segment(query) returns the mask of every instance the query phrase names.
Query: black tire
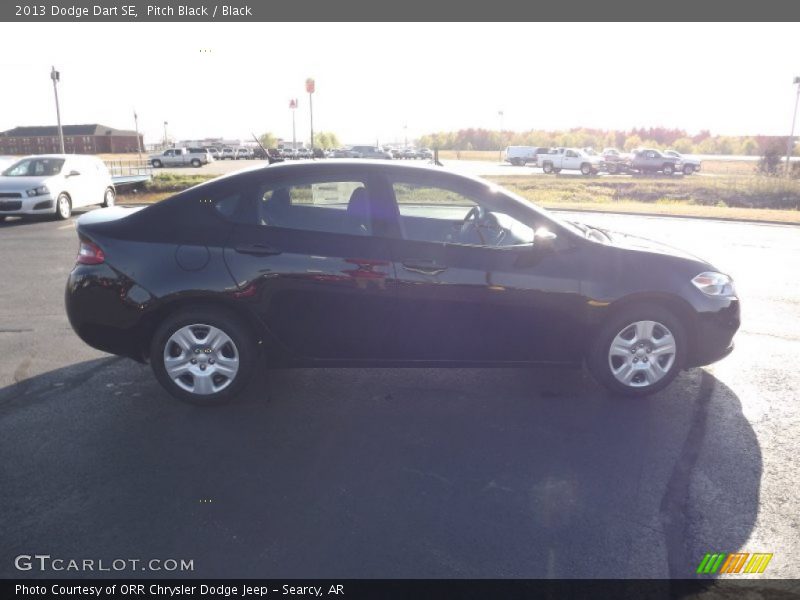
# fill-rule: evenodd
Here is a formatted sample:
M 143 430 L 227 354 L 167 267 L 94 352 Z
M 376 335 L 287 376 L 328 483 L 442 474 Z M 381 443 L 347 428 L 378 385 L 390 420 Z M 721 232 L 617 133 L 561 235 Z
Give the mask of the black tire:
M 542 167 L 544 173 L 549 174 L 553 173 L 554 171 L 552 163 L 548 162 L 545 162 Z
M 610 162 L 607 166 L 607 172 L 610 174 L 615 174 L 618 172 L 618 168 L 616 164 Z
M 688 347 L 685 325 L 672 312 L 658 305 L 635 304 L 620 308 L 599 329 L 586 356 L 586 364 L 591 374 L 601 385 L 614 394 L 632 397 L 643 397 L 657 392 L 668 386 L 685 364 Z M 629 326 L 640 321 L 654 321 L 664 326 L 672 335 L 676 348 L 673 361 L 666 374 L 652 384 L 636 387 L 624 384 L 615 377 L 612 371 L 612 359 L 609 354 L 612 341 Z M 647 363 L 647 356 L 641 360 Z
M 114 189 L 111 187 L 107 187 L 104 193 L 104 197 L 102 205 L 104 207 L 111 207 L 115 205 L 115 200 L 116 198 Z
M 691 175 L 694 173 L 695 169 L 694 165 L 688 164 L 683 166 L 683 171 L 684 175 Z
M 581 173 L 585 176 L 589 176 L 593 173 L 593 169 L 589 163 L 583 163 L 580 168 Z
M 558 174 L 560 173 L 562 169 L 560 168 L 553 168 L 553 172 L 556 174 Z
M 59 220 L 66 220 L 70 218 L 72 211 L 71 198 L 65 193 L 61 193 L 56 200 L 55 213 L 55 218 Z
M 223 308 L 212 308 L 199 307 L 183 309 L 167 317 L 158 327 L 152 339 L 150 347 L 150 361 L 155 376 L 164 389 L 177 399 L 197 405 L 216 405 L 233 401 L 247 384 L 251 377 L 258 358 L 258 346 L 248 327 L 233 313 Z M 232 380 L 224 387 L 217 392 L 201 395 L 182 388 L 168 375 L 164 362 L 164 357 L 170 337 L 181 328 L 192 325 L 203 325 L 216 327 L 226 334 L 233 342 L 232 355 L 238 357 L 238 369 Z
M 0 215 L 0 223 L 4 222 L 6 220 L 7 216 L 5 215 Z
M 191 164 L 192 167 L 198 168 L 202 166 L 202 164 L 200 160 L 198 159 L 192 159 L 190 164 Z
M 152 160 L 152 167 L 155 168 L 162 168 L 163 165 L 161 161 L 157 159 L 153 159 L 155 160 Z
M 669 176 L 673 175 L 675 171 L 674 166 L 670 163 L 666 163 L 668 164 L 663 165 L 663 173 L 668 176 Z

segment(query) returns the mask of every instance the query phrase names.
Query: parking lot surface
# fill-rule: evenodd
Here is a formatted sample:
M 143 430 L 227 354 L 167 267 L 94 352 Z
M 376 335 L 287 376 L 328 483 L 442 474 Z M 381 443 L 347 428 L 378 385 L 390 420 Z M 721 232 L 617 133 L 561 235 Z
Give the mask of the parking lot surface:
M 72 223 L 11 221 L 0 225 L 0 518 L 0 577 L 77 575 L 81 573 L 18 572 L 12 563 L 16 555 L 40 553 L 69 559 L 192 559 L 197 577 L 591 577 L 606 578 L 692 576 L 705 552 L 774 552 L 767 575 L 797 578 L 800 543 L 797 450 L 800 440 L 799 375 L 800 337 L 800 231 L 797 227 L 611 215 L 569 215 L 587 222 L 651 237 L 696 253 L 735 277 L 744 318 L 734 354 L 712 367 L 684 372 L 668 389 L 648 399 L 635 401 L 607 396 L 583 371 L 563 369 L 280 369 L 259 375 L 237 404 L 207 409 L 181 404 L 162 391 L 147 366 L 102 354 L 84 345 L 71 331 L 63 309 L 63 288 L 78 245 Z M 115 576 L 161 575 L 125 571 Z

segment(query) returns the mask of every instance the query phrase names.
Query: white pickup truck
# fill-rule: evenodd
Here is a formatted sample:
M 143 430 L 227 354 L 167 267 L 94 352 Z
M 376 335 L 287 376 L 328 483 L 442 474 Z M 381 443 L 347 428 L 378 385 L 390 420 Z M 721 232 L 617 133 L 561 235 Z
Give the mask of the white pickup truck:
M 179 148 L 166 149 L 163 153 L 151 155 L 149 157 L 150 164 L 155 168 L 178 166 L 190 166 L 198 168 L 210 162 L 210 156 L 207 150 L 194 152 L 187 148 Z
M 601 156 L 591 155 L 582 150 L 574 148 L 558 148 L 547 154 L 538 155 L 538 163 L 545 173 L 558 173 L 562 170 L 578 170 L 584 175 L 596 174 L 603 168 L 604 162 Z

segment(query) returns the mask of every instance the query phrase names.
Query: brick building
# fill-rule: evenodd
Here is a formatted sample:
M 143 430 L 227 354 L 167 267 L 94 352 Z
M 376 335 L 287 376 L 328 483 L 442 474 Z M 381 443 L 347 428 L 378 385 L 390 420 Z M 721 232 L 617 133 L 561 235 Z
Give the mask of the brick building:
M 98 124 L 88 124 L 86 125 L 64 125 L 63 130 L 66 153 L 89 154 L 138 152 L 137 135 L 135 131 L 116 129 Z M 60 152 L 60 146 L 57 126 L 31 126 L 29 127 L 19 127 L 0 133 L 0 154 L 17 155 L 56 153 Z M 139 138 L 144 149 L 143 138 L 140 133 Z

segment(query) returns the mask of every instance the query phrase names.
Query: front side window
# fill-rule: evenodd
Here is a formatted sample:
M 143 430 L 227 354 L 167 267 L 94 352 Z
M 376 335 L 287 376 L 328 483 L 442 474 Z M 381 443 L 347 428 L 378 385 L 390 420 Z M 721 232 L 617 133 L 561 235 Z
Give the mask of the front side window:
M 33 158 L 22 160 L 8 168 L 2 175 L 9 176 L 50 176 L 59 174 L 63 167 L 65 160 L 52 158 Z
M 404 238 L 408 240 L 439 243 L 489 247 L 505 247 L 533 243 L 534 233 L 532 228 L 509 214 L 496 203 L 489 203 L 469 192 L 435 184 L 404 182 L 394 182 L 393 188 L 399 211 L 401 231 Z

